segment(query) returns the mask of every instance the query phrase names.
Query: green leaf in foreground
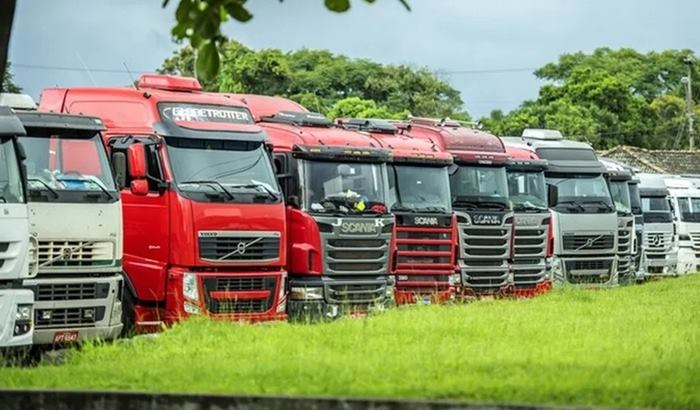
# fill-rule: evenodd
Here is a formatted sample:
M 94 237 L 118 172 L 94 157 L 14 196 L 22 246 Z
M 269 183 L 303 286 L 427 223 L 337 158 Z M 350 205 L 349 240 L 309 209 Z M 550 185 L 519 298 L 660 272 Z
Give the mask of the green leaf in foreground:
M 203 80 L 210 80 L 214 78 L 218 71 L 220 62 L 219 57 L 218 50 L 215 43 L 212 41 L 207 41 L 199 45 L 196 62 L 196 68 L 197 76 Z

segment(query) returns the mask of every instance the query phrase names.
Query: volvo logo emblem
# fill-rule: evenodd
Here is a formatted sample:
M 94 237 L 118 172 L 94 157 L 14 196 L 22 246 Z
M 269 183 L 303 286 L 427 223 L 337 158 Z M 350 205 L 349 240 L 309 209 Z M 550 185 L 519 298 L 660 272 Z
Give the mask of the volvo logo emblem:
M 239 242 L 236 247 L 236 251 L 237 250 L 239 254 L 244 254 L 246 250 L 247 246 L 245 242 Z
M 252 245 L 262 240 L 262 236 L 252 240 L 248 242 L 244 242 L 242 241 L 237 243 L 234 250 L 217 259 L 219 260 L 224 260 L 229 258 L 234 255 L 244 255 L 248 248 Z
M 585 243 L 575 250 L 581 250 L 587 248 L 591 248 L 595 243 L 597 241 L 603 237 L 605 235 L 599 235 L 599 236 L 591 238 L 588 238 Z
M 70 259 L 72 257 L 73 253 L 73 249 L 67 247 L 63 247 L 61 251 L 61 258 L 64 260 Z

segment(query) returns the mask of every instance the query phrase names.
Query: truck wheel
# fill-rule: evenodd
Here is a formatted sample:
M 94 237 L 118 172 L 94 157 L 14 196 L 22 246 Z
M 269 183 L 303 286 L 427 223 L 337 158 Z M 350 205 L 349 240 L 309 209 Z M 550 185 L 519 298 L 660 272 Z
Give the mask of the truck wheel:
M 122 316 L 123 328 L 121 334 L 122 337 L 129 337 L 134 335 L 135 329 L 135 308 L 136 300 L 134 296 L 130 290 L 126 287 L 124 294 L 122 302 Z

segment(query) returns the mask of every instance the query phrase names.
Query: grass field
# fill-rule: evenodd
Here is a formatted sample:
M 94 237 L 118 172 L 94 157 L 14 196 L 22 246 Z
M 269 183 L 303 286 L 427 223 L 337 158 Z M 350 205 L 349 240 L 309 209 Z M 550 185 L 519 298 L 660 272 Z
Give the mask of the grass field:
M 234 325 L 197 319 L 171 329 L 155 340 L 136 340 L 130 343 L 89 346 L 72 354 L 64 365 L 0 369 L 0 387 L 11 387 L 146 390 L 154 391 L 432 398 L 483 401 L 546 403 L 682 409 L 700 408 L 700 275 L 605 291 L 559 290 L 550 295 L 532 300 L 479 302 L 467 305 L 417 307 L 400 309 L 367 319 L 350 319 L 322 325 L 294 325 L 283 323 L 260 325 Z

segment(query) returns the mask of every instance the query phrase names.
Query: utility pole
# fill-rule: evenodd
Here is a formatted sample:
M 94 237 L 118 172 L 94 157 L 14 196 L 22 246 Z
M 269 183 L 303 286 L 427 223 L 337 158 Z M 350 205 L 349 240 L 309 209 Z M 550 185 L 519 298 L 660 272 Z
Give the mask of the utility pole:
M 682 79 L 682 81 L 686 86 L 686 107 L 688 126 L 689 148 L 691 151 L 694 150 L 694 112 L 692 94 L 692 67 L 694 62 L 691 56 L 689 56 L 684 59 L 684 62 L 687 66 L 687 76 Z

